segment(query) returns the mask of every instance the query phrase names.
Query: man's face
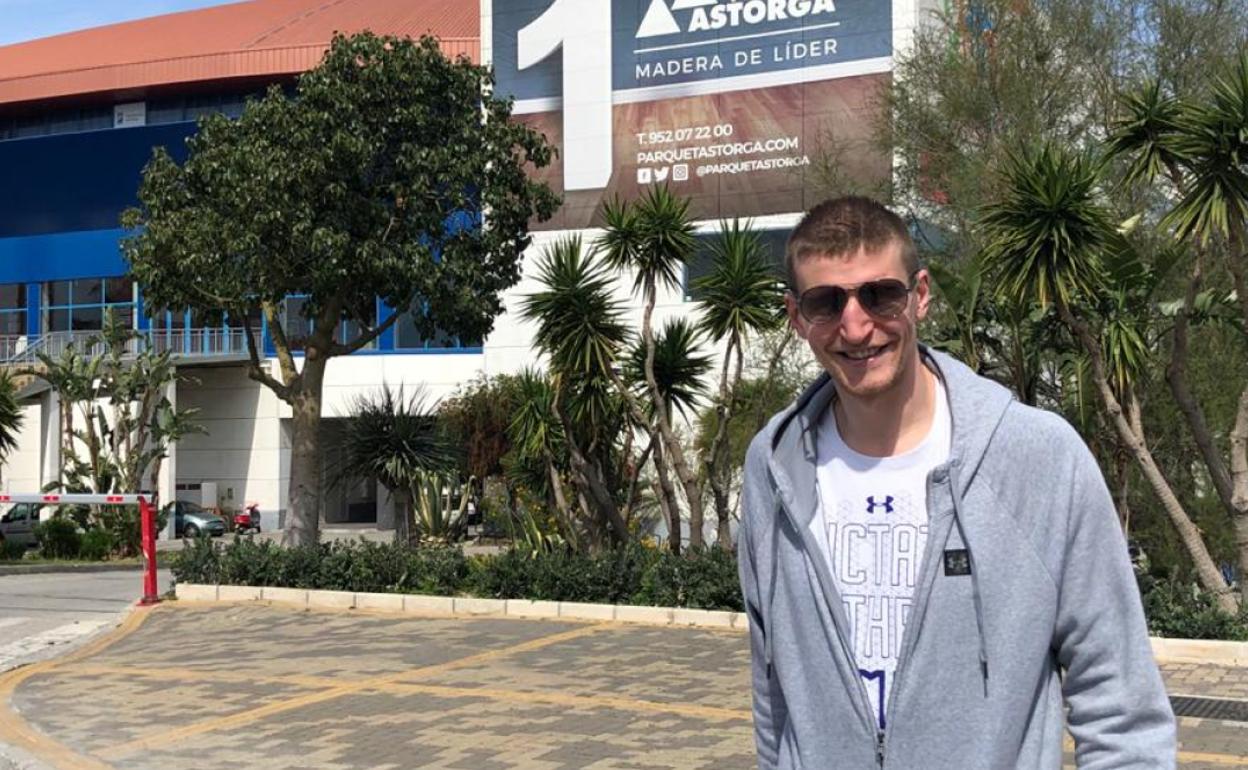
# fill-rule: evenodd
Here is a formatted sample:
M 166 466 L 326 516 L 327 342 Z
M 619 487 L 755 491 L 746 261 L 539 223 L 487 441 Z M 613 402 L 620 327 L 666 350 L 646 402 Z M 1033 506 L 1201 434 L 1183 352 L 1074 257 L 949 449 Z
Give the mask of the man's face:
M 786 294 L 786 305 L 790 322 L 798 335 L 807 341 L 817 360 L 834 379 L 842 396 L 871 400 L 894 390 L 910 379 L 919 364 L 917 345 L 917 324 L 926 316 L 930 297 L 929 277 L 926 270 L 921 270 L 913 277 L 914 289 L 906 296 L 904 308 L 894 317 L 868 311 L 857 293 L 849 297 L 838 319 L 816 323 L 809 322 L 799 310 L 798 300 L 802 293 L 817 286 L 838 286 L 850 289 L 881 279 L 895 279 L 909 285 L 913 282 L 904 267 L 900 243 L 892 243 L 881 250 L 834 257 L 810 256 L 794 265 L 798 295 Z

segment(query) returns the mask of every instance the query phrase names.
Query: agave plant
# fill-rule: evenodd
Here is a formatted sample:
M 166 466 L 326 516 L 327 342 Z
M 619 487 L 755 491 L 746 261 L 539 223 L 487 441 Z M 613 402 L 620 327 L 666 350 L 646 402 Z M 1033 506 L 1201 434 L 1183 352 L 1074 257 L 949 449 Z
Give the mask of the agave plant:
M 452 543 L 464 536 L 467 525 L 467 508 L 471 498 L 475 477 L 471 477 L 463 484 L 457 474 L 418 470 L 412 474 L 410 490 L 413 510 L 412 537 L 421 542 Z

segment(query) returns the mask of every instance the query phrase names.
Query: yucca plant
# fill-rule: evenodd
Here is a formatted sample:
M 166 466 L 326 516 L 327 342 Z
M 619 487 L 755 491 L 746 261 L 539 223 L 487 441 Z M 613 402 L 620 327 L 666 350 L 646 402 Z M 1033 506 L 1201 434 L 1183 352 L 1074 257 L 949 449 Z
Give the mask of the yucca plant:
M 784 324 L 783 284 L 764 252 L 761 238 L 748 224 L 735 220 L 720 222 L 720 232 L 711 245 L 712 263 L 710 271 L 693 284 L 699 298 L 696 303 L 701 315 L 698 329 L 715 343 L 724 345 L 715 410 L 715 431 L 706 456 L 707 476 L 711 489 L 717 517 L 717 543 L 724 548 L 731 548 L 729 489 L 732 462 L 728 452 L 728 426 L 734 411 L 734 402 L 742 377 L 744 344 L 749 337 L 779 328 Z
M 1121 443 L 1130 450 L 1190 554 L 1203 585 L 1227 611 L 1235 612 L 1237 606 L 1199 531 L 1156 462 L 1145 435 L 1139 400 L 1130 385 L 1127 359 L 1140 351 L 1132 335 L 1117 334 L 1118 370 L 1111 373 L 1104 343 L 1085 314 L 1092 312 L 1098 299 L 1105 295 L 1105 260 L 1122 249 L 1121 238 L 1099 196 L 1101 164 L 1086 154 L 1079 154 L 1050 144 L 1038 150 L 1015 155 L 1005 169 L 1002 199 L 985 207 L 979 227 L 987 245 L 982 260 L 994 290 L 1005 297 L 1043 307 L 1054 305 L 1062 322 L 1073 333 L 1089 363 L 1094 383 Z M 1124 390 L 1116 393 L 1114 379 L 1123 380 Z
M 354 400 L 342 439 L 343 460 L 331 477 L 331 484 L 337 485 L 352 479 L 375 478 L 390 492 L 396 503 L 396 542 L 407 543 L 411 540 L 412 528 L 409 507 L 414 501 L 414 490 L 425 480 L 428 473 L 449 470 L 453 464 L 453 452 L 440 437 L 424 389 L 417 389 L 408 397 L 402 385 L 396 390 L 384 383 L 380 390 L 358 396 Z
M 648 433 L 660 435 L 653 458 L 661 480 L 666 473 L 665 458 L 669 458 L 683 489 L 690 517 L 690 546 L 702 545 L 701 528 L 702 514 L 701 487 L 672 425 L 654 369 L 656 347 L 652 321 L 659 288 L 679 288 L 683 268 L 695 253 L 696 240 L 689 199 L 676 196 L 665 186 L 651 188 L 636 202 L 613 201 L 604 204 L 602 211 L 604 232 L 597 244 L 611 267 L 634 273 L 634 293 L 640 293 L 643 300 L 641 335 L 645 357 L 642 369 L 652 407 L 649 412 Z M 664 504 L 672 511 L 678 511 L 678 500 L 663 486 Z M 679 542 L 680 534 L 678 530 L 671 534 Z M 635 403 L 625 392 L 630 404 Z M 641 414 L 634 415 L 641 422 Z
M 562 429 L 573 480 L 598 523 L 617 544 L 628 538 L 626 523 L 613 496 L 602 460 L 604 446 L 616 438 L 610 434 L 609 418 L 615 410 L 611 400 L 611 383 L 620 378 L 616 370 L 630 334 L 624 321 L 622 303 L 612 297 L 610 269 L 583 248 L 581 240 L 575 236 L 560 239 L 546 249 L 536 265 L 541 289 L 523 299 L 521 317 L 537 323 L 536 344 L 547 356 L 551 366 L 549 410 Z

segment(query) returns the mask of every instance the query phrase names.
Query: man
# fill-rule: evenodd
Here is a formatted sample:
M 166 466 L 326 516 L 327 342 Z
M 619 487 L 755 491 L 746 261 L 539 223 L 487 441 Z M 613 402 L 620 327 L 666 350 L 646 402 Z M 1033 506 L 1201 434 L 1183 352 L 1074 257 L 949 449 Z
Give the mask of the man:
M 754 439 L 747 454 L 738 558 L 751 631 L 755 732 L 760 768 L 1061 768 L 1064 699 L 1080 768 L 1161 768 L 1175 766 L 1174 720 L 1149 646 L 1141 604 L 1109 494 L 1095 461 L 1076 432 L 1058 416 L 1021 405 L 1003 388 L 917 341 L 917 326 L 929 309 L 931 285 L 902 219 L 872 200 L 852 197 L 825 202 L 808 213 L 791 235 L 786 251 L 788 316 L 826 372 Z

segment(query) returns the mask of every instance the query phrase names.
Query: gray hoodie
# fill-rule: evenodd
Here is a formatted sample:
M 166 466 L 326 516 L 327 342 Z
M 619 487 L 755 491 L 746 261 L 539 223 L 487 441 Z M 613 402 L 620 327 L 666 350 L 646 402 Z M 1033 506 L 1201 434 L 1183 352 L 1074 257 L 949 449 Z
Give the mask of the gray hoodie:
M 754 439 L 747 453 L 738 557 L 752 644 L 753 713 L 760 768 L 1055 769 L 1062 767 L 1063 698 L 1080 768 L 1174 768 L 1175 723 L 1149 643 L 1140 599 L 1112 502 L 1098 467 L 1079 435 L 1057 415 L 1018 404 L 1009 392 L 946 355 L 923 348 L 924 360 L 943 380 L 949 400 L 953 435 L 950 461 L 928 477 L 929 536 L 886 713 L 887 730 L 880 733 L 852 654 L 845 611 L 810 525 L 819 508 L 815 477 L 816 430 L 835 389 L 825 373 Z M 970 574 L 945 574 L 943 551 L 969 550 Z

